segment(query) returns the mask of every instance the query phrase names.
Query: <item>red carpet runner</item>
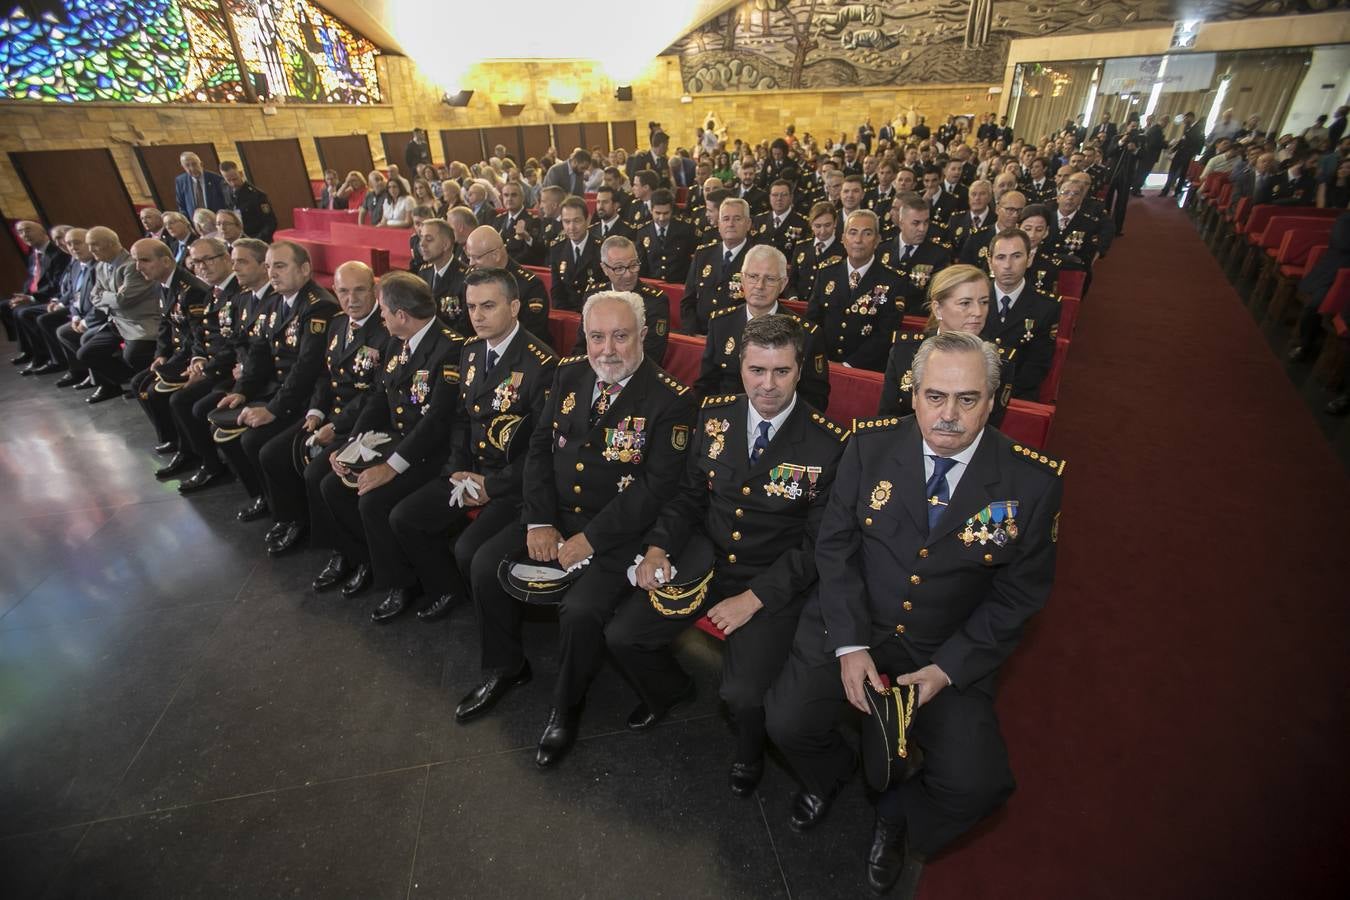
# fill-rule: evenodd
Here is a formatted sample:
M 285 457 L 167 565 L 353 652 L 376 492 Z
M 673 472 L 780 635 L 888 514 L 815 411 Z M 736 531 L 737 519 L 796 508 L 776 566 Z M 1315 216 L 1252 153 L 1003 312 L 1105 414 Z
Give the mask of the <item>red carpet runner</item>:
M 1007 670 L 999 707 L 1019 787 L 1007 809 L 961 847 L 927 867 L 920 895 L 923 900 L 1141 898 L 1343 898 L 1350 875 L 1350 518 L 1350 483 L 1254 324 L 1182 211 L 1151 196 L 1131 203 L 1127 232 L 1101 266 L 1070 352 L 1050 453 L 1069 460 L 1055 596 Z

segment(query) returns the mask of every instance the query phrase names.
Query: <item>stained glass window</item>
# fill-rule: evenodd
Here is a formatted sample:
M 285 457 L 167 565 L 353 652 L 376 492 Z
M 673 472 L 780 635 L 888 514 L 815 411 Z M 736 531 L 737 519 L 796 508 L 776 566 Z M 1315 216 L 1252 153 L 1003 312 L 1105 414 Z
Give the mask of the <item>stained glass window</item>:
M 308 0 L 137 0 L 133 3 L 110 0 L 32 0 L 4 5 L 11 9 L 0 21 L 0 97 L 61 102 L 98 101 L 135 102 L 233 102 L 247 99 L 225 14 L 230 16 L 245 70 L 260 77 L 267 94 L 305 102 L 376 103 L 381 97 L 375 67 L 376 47 Z

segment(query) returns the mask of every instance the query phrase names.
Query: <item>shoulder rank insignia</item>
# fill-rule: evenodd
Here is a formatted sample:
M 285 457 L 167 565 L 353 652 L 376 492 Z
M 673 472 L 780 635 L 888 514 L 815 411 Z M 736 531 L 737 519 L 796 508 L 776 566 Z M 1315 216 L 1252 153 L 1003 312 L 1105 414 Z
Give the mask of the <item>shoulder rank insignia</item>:
M 574 364 L 589 359 L 585 354 L 561 358 L 558 363 L 559 366 Z
M 712 311 L 709 315 L 709 320 L 715 319 L 721 316 L 742 310 L 741 305 L 735 305 L 733 306 L 726 306 Z
M 528 342 L 526 345 L 531 352 L 540 362 L 545 363 L 551 362 L 554 358 L 552 354 L 541 348 L 532 342 Z
M 1020 444 L 1012 444 L 1012 450 L 1014 454 L 1045 465 L 1057 475 L 1061 476 L 1067 464 L 1063 459 L 1058 461 L 1038 452 L 1033 448 L 1027 447 Z
M 881 417 L 883 418 L 863 419 L 865 420 L 854 419 L 852 429 L 856 433 L 869 430 L 877 430 L 889 428 L 897 426 L 901 420 L 897 417 Z
M 701 405 L 704 408 L 726 405 L 732 402 L 736 399 L 736 395 L 714 395 L 703 398 Z
M 823 416 L 819 412 L 812 411 L 811 415 L 812 421 L 841 438 L 841 440 L 847 436 L 847 432 L 832 421 Z
M 659 373 L 659 380 L 668 387 L 675 391 L 678 395 L 682 395 L 688 392 L 689 388 L 663 371 Z

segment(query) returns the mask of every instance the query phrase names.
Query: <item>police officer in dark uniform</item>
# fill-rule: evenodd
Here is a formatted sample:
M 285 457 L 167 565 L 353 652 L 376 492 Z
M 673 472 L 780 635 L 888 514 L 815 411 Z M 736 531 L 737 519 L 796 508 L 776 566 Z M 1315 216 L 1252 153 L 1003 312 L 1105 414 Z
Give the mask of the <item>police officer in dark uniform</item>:
M 270 556 L 280 556 L 300 545 L 309 526 L 316 533 L 319 546 L 333 546 L 333 539 L 326 534 L 331 522 L 325 515 L 310 516 L 308 511 L 324 509 L 319 491 L 322 479 L 331 469 L 327 458 L 350 434 L 385 365 L 389 336 L 377 308 L 374 272 L 363 262 L 349 261 L 339 266 L 334 275 L 334 291 L 343 313 L 331 319 L 324 371 L 317 379 L 304 418 L 266 442 L 258 456 L 266 494 L 275 522 L 264 540 Z M 296 453 L 296 441 L 309 442 L 314 450 L 304 452 L 309 464 L 299 470 Z M 315 584 L 320 591 L 333 586 L 335 582 Z M 346 560 L 338 560 L 340 570 Z
M 664 360 L 670 325 L 669 296 L 661 289 L 639 279 L 640 264 L 636 248 L 631 240 L 618 234 L 604 240 L 601 249 L 601 266 L 607 277 L 603 282 L 592 282 L 587 292 L 587 297 L 597 293 L 612 291 L 637 293 L 643 300 L 646 335 L 643 342 L 645 355 L 652 360 Z M 583 355 L 586 351 L 586 334 L 579 328 L 571 355 Z
M 786 256 L 797 243 L 810 233 L 810 227 L 806 218 L 793 210 L 793 185 L 785 180 L 779 180 L 771 184 L 768 193 L 769 210 L 753 218 L 752 229 L 757 243 L 770 243 Z
M 877 167 L 877 183 L 874 189 L 867 191 L 864 200 L 864 206 L 876 213 L 881 220 L 885 221 L 889 219 L 890 210 L 896 191 L 894 183 L 897 172 L 897 164 L 888 158 L 882 158 Z
M 738 733 L 730 774 L 732 792 L 748 797 L 762 778 L 765 741 L 763 698 L 788 656 L 804 597 L 816 578 L 812 546 L 847 433 L 795 393 L 805 356 L 805 333 L 788 316 L 770 315 L 751 319 L 740 346 L 740 376 L 747 393 L 704 398 L 679 491 L 643 539 L 648 548 L 635 574 L 640 592 L 620 608 L 605 630 L 608 647 L 635 687 L 642 701 L 627 720 L 629 730 L 647 730 L 693 693 L 693 681 L 676 662 L 670 645 L 693 619 L 657 612 L 648 593 L 672 582 L 671 559 L 677 567 L 692 538 L 711 541 L 715 563 L 705 600 L 689 614 L 705 615 L 726 634 L 721 691 Z
M 508 270 L 480 268 L 467 276 L 466 300 L 477 337 L 462 346 L 459 362 L 460 390 L 451 437 L 451 456 L 439 474 L 392 508 L 389 521 L 399 550 L 432 603 L 417 614 L 424 621 L 435 621 L 470 596 L 468 584 L 476 565 L 490 569 L 477 577 L 495 577 L 499 559 L 474 559 L 480 546 L 499 533 L 520 523 L 525 455 L 533 429 L 548 427 L 540 424 L 557 361 L 546 343 L 520 326 L 518 285 Z M 475 489 L 457 488 L 452 482 L 472 482 Z M 469 524 L 468 510 L 477 510 L 476 518 Z M 458 506 L 451 505 L 458 489 Z
M 156 476 L 167 479 L 186 472 L 195 465 L 195 471 L 180 482 L 178 491 L 185 495 L 204 490 L 224 479 L 228 472 L 220 459 L 206 416 L 231 389 L 242 370 L 242 360 L 247 358 L 250 342 L 262 335 L 275 295 L 266 269 L 267 243 L 251 238 L 242 238 L 234 243 L 228 257 L 234 270 L 236 291 L 230 296 L 213 299 L 206 325 L 205 344 L 189 368 L 189 384 L 170 394 L 169 405 L 179 437 L 179 451 Z
M 897 237 L 880 248 L 878 255 L 882 263 L 897 271 L 909 281 L 908 291 L 911 297 L 920 298 L 926 295 L 929 281 L 933 275 L 951 263 L 950 253 L 930 231 L 931 218 L 929 204 L 918 194 L 907 192 L 897 195 L 891 213 L 897 227 Z
M 717 188 L 708 192 L 698 205 L 694 205 L 692 201 L 688 211 L 688 218 L 694 230 L 696 251 L 719 237 L 719 213 L 722 202 L 732 197 L 734 193 L 724 188 Z
M 842 242 L 846 255 L 843 261 L 819 269 L 806 317 L 821 327 L 824 345 L 830 360 L 857 368 L 882 372 L 894 333 L 899 328 L 910 291 L 902 276 L 877 258 L 878 235 L 877 216 L 869 210 L 857 210 L 846 220 Z
M 790 659 L 766 698 L 769 737 L 783 751 L 803 786 L 793 803 L 790 825 L 799 832 L 817 825 L 854 768 L 854 752 L 839 733 L 837 720 L 848 704 L 867 712 L 867 691 L 882 691 L 881 672 L 899 686 L 917 685 L 909 740 L 923 749 L 923 767 L 911 780 L 897 780 L 880 796 L 867 867 L 868 886 L 882 894 L 908 872 L 904 895 L 913 896 L 923 861 L 966 832 L 1007 798 L 1014 786 L 993 706 L 994 680 L 1028 620 L 1046 603 L 1053 582 L 1063 463 L 1014 442 L 986 424 L 997 385 L 997 356 L 977 336 L 946 331 L 928 340 L 915 358 L 916 416 L 858 422 L 841 461 L 815 545 L 819 587 L 807 600 Z
M 589 216 L 585 201 L 577 196 L 569 196 L 562 204 L 561 218 L 563 233 L 561 238 L 549 248 L 549 263 L 551 274 L 551 301 L 554 308 L 577 311 L 581 309 L 589 283 L 604 277 L 600 267 L 600 239 L 588 232 Z
M 247 181 L 237 164 L 231 161 L 225 161 L 220 164 L 220 172 L 231 192 L 231 207 L 238 211 L 245 236 L 259 239 L 270 243 L 277 228 L 277 219 L 265 193 Z
M 813 236 L 797 243 L 787 254 L 791 263 L 790 274 L 790 295 L 805 302 L 813 293 L 816 275 L 823 265 L 832 265 L 845 258 L 842 243 L 838 238 L 837 212 L 832 203 L 820 200 L 809 209 L 809 226 Z
M 744 200 L 749 205 L 751 217 L 755 216 L 768 210 L 769 206 L 767 193 L 756 185 L 757 169 L 754 162 L 748 160 L 740 163 L 738 169 L 739 182 L 728 186 L 734 197 Z
M 621 192 L 608 186 L 603 185 L 596 190 L 596 211 L 589 229 L 590 236 L 602 242 L 612 234 L 631 238 L 635 232 L 623 218 L 623 209 L 619 202 L 619 197 L 623 196 Z
M 693 227 L 674 216 L 674 198 L 669 190 L 660 189 L 653 192 L 651 198 L 651 220 L 642 226 L 634 236 L 642 265 L 641 277 L 682 285 L 687 278 L 695 244 Z
M 428 284 L 438 308 L 438 316 L 446 327 L 459 331 L 467 325 L 462 303 L 463 283 L 467 268 L 457 257 L 454 229 L 444 219 L 426 219 L 419 228 L 422 255 L 426 262 L 416 273 Z
M 987 244 L 993 234 L 997 217 L 990 205 L 992 198 L 992 187 L 989 182 L 982 180 L 971 183 L 968 189 L 968 208 L 954 217 L 947 233 L 953 258 L 969 265 L 981 266 L 987 256 Z
M 219 400 L 218 408 L 241 408 L 237 423 L 249 429 L 239 437 L 218 446 L 251 499 L 237 514 L 240 521 L 253 521 L 269 514 L 258 458 L 263 444 L 302 418 L 317 379 L 322 374 L 330 320 L 340 312 L 331 294 L 313 281 L 309 255 L 303 247 L 290 241 L 277 241 L 267 251 L 267 269 L 276 294 L 260 337 L 252 342 L 240 376 L 231 392 Z M 265 399 L 267 404 L 242 407 Z
M 1030 284 L 1037 292 L 1059 300 L 1058 280 L 1059 272 L 1067 268 L 1065 260 L 1045 242 L 1049 232 L 1049 222 L 1054 213 L 1042 204 L 1037 203 L 1026 206 L 1019 216 L 1019 225 L 1032 241 L 1031 261 L 1028 266 L 1026 276 Z
M 981 334 L 983 338 L 1006 350 L 1017 349 L 1013 398 L 1037 401 L 1041 385 L 1051 367 L 1055 351 L 1061 304 L 1031 288 L 1026 279 L 1027 260 L 1031 242 L 1020 229 L 1009 229 L 996 235 L 991 244 L 990 265 L 995 281 L 988 320 Z
M 522 264 L 537 265 L 546 265 L 548 250 L 562 237 L 562 227 L 560 219 L 561 204 L 566 197 L 565 191 L 560 187 L 546 184 L 539 192 L 539 217 L 541 221 L 541 250 L 536 262 L 522 262 Z
M 698 398 L 745 393 L 740 363 L 744 345 L 742 335 L 749 321 L 767 315 L 784 315 L 796 322 L 803 331 L 804 351 L 797 392 L 816 409 L 825 409 L 828 404 L 829 390 L 827 356 L 819 326 L 780 306 L 778 300 L 786 280 L 786 260 L 781 252 L 769 245 L 758 245 L 747 251 L 742 273 L 745 300 L 744 304 L 719 310 L 711 317 L 695 391 Z
M 160 380 L 173 384 L 182 384 L 186 379 L 186 372 L 200 338 L 202 326 L 212 293 L 211 287 L 174 261 L 171 255 L 155 258 L 165 272 L 159 277 L 161 313 L 154 358 L 149 367 L 132 378 L 130 387 L 156 431 L 159 453 L 177 446 L 177 435 L 168 404 L 168 394 L 155 391 L 153 386 Z
M 673 205 L 673 192 L 660 188 L 660 179 L 655 172 L 648 170 L 640 170 L 632 176 L 634 195 L 633 201 L 624 212 L 624 220 L 634 234 L 641 232 L 644 227 L 651 222 L 653 217 L 652 210 L 657 192 L 663 190 L 672 198 L 670 205 Z
M 451 430 L 456 416 L 459 381 L 458 360 L 465 339 L 439 322 L 429 288 L 423 280 L 406 272 L 393 272 L 381 277 L 379 289 L 380 312 L 390 339 L 386 346 L 384 366 L 351 431 L 354 440 L 377 432 L 399 441 L 380 462 L 357 473 L 347 465 L 346 454 L 357 449 L 353 443 L 329 456 L 331 471 L 322 478 L 320 491 L 331 526 L 328 533 L 344 560 L 368 566 L 376 588 L 389 593 L 372 612 L 372 621 L 383 624 L 401 614 L 416 597 L 416 574 L 401 550 L 389 521 L 392 508 L 439 474 L 449 454 Z M 349 595 L 363 590 L 362 578 L 351 577 Z
M 1087 194 L 1087 187 L 1084 181 L 1070 177 L 1060 185 L 1056 201 L 1047 204 L 1052 214 L 1049 222 L 1050 234 L 1041 245 L 1089 271 L 1099 251 L 1102 222 L 1085 209 L 1083 204 Z
M 928 324 L 922 332 L 900 332 L 896 334 L 888 359 L 879 404 L 878 417 L 904 417 L 914 412 L 913 376 L 913 360 L 923 341 L 940 331 L 964 331 L 978 336 L 986 325 L 990 310 L 991 285 L 989 276 L 984 270 L 964 264 L 949 267 L 936 275 L 930 284 Z M 996 428 L 1001 422 L 1012 395 L 1016 348 L 999 348 L 1001 364 L 1000 379 L 989 421 Z
M 520 303 L 519 319 L 525 329 L 535 335 L 549 333 L 549 321 L 550 299 L 542 279 L 510 258 L 498 233 L 489 226 L 481 226 L 470 233 L 465 245 L 470 272 L 476 269 L 503 268 L 512 274 L 517 283 Z M 468 320 L 467 305 L 465 295 L 465 281 L 461 279 L 457 321 L 467 330 L 453 329 L 462 334 L 472 332 L 472 325 Z
M 706 334 L 709 317 L 714 310 L 742 303 L 740 272 L 746 251 L 754 243 L 750 236 L 751 218 L 748 203 L 738 198 L 725 198 L 718 207 L 718 229 L 720 240 L 704 244 L 696 250 L 689 272 L 681 305 L 681 325 L 687 334 Z
M 521 523 L 490 540 L 477 553 L 492 562 L 517 556 L 525 549 L 532 559 L 566 569 L 590 560 L 563 597 L 560 605 L 561 657 L 553 709 L 537 749 L 536 764 L 545 768 L 562 759 L 576 738 L 581 701 L 604 656 L 603 626 L 631 592 L 624 573 L 642 547 L 640 538 L 678 488 L 694 413 L 693 395 L 642 354 L 642 302 L 636 295 L 604 293 L 590 297 L 583 311 L 583 327 L 588 336 L 588 357 L 563 359 L 559 363 L 540 428 L 533 432 L 524 478 L 527 487 Z M 472 590 L 482 634 L 484 680 L 464 701 L 484 712 L 509 689 L 529 679 L 520 633 L 521 612 L 517 603 L 502 590 L 489 566 L 475 566 Z
M 538 218 L 525 209 L 524 190 L 518 182 L 508 182 L 499 190 L 505 210 L 495 221 L 494 227 L 502 238 L 509 256 L 521 265 L 541 265 L 545 257 L 546 249 L 543 238 L 543 226 Z

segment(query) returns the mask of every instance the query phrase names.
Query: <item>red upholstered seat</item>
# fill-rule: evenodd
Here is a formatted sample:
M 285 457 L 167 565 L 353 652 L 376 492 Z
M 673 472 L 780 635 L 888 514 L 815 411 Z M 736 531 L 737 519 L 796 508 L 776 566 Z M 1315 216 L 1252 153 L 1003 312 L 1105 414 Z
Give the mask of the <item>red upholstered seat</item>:
M 846 367 L 831 361 L 828 368 L 828 378 L 830 385 L 829 403 L 825 412 L 827 417 L 842 427 L 851 428 L 855 419 L 869 419 L 877 416 L 883 379 L 882 373 Z
M 411 228 L 379 228 L 373 226 L 334 222 L 330 229 L 331 240 L 336 243 L 385 248 L 389 252 L 391 266 L 404 269 L 408 268 L 411 262 L 410 240 L 412 233 Z
M 531 266 L 522 266 L 522 268 L 534 273 L 543 283 L 545 290 L 551 294 L 551 270 L 549 267 Z
M 391 270 L 390 253 L 383 248 L 355 245 L 336 244 L 331 242 L 291 238 L 309 253 L 314 280 L 326 288 L 331 288 L 336 268 L 348 261 L 357 261 L 367 264 L 377 276 L 382 275 Z
M 1338 273 L 1333 283 L 1317 309 L 1320 315 L 1339 317 L 1342 312 L 1350 306 L 1350 268 L 1341 268 Z
M 699 375 L 704 347 L 704 340 L 700 337 L 678 334 L 671 334 L 668 339 L 665 357 L 661 365 L 670 375 L 683 384 L 692 387 Z
M 571 355 L 581 323 L 581 318 L 578 313 L 565 310 L 550 310 L 549 314 L 550 342 L 559 356 L 567 356 Z
M 1061 311 L 1058 329 L 1058 337 L 1068 340 L 1072 339 L 1081 300 L 1075 296 L 1063 296 L 1061 300 Z
M 1068 338 L 1061 336 L 1057 338 L 1055 351 L 1050 369 L 1041 386 L 1039 398 L 1042 403 L 1052 404 L 1056 402 L 1062 375 L 1063 366 L 1066 358 L 1070 342 Z
M 1039 449 L 1044 449 L 1048 442 L 1056 408 L 1043 404 L 1013 398 L 1009 404 L 1000 428 L 1003 433 L 1015 441 Z
M 1086 273 L 1082 271 L 1063 270 L 1058 273 L 1056 286 L 1056 290 L 1061 298 L 1070 296 L 1082 299 L 1086 277 Z

